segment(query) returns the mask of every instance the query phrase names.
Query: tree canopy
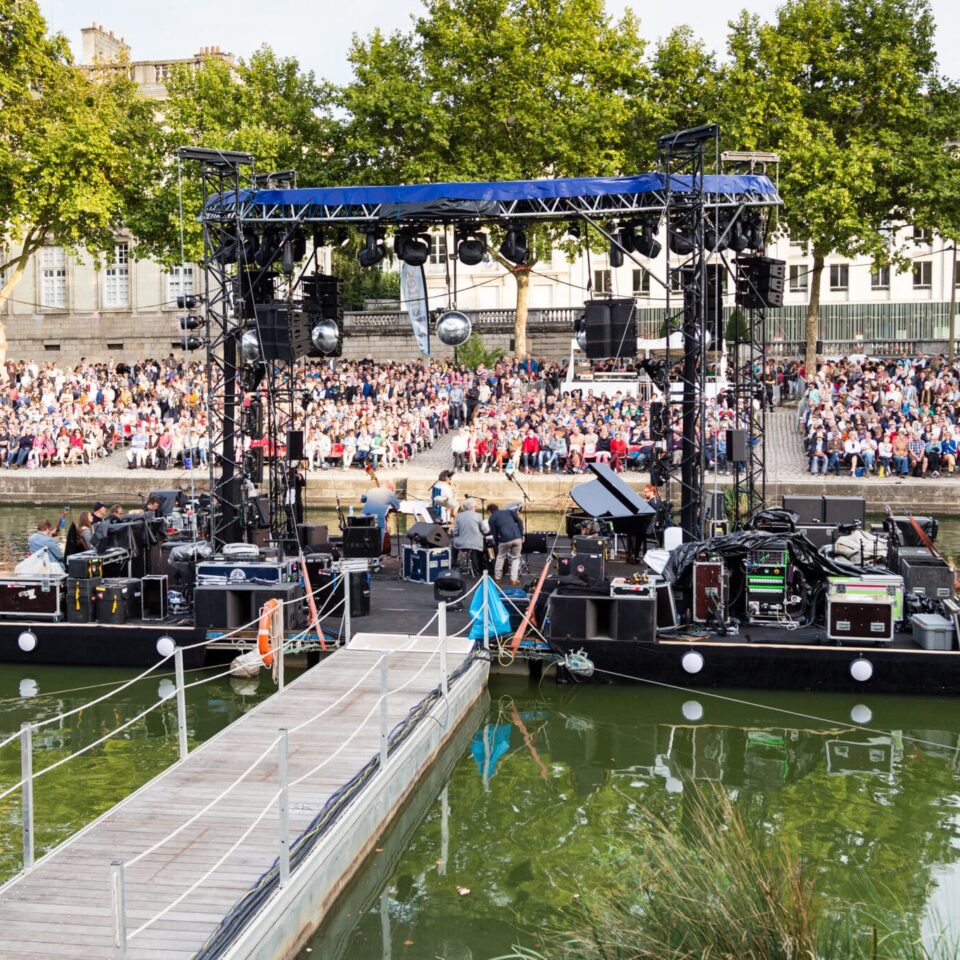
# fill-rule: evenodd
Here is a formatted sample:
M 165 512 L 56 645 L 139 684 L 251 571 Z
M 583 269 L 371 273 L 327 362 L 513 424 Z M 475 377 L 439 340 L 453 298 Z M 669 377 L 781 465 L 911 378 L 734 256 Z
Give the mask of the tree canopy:
M 77 254 L 82 248 L 95 254 L 113 246 L 116 230 L 122 225 L 133 177 L 134 160 L 149 112 L 124 70 L 106 66 L 79 70 L 73 65 L 65 38 L 50 35 L 34 0 L 0 0 L 0 103 L 4 120 L 0 128 L 0 216 L 10 248 L 6 257 L 0 257 L 0 268 L 9 270 L 0 295 L 1 304 L 19 282 L 29 258 L 46 242 L 56 243 Z

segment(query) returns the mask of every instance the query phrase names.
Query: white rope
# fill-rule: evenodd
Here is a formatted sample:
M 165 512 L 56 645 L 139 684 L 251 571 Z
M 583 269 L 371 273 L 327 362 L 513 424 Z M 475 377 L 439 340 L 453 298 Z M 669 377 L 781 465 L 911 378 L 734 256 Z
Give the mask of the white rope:
M 95 741 L 80 748 L 73 753 L 34 773 L 32 778 L 35 780 L 45 774 L 61 766 L 80 755 L 103 743 L 117 733 L 127 728 L 153 711 L 159 706 L 167 702 L 168 697 L 157 701 L 143 711 Z M 0 794 L 0 801 L 23 785 L 22 778 L 18 783 Z
M 278 789 L 265 805 L 263 810 L 232 846 L 194 883 L 162 910 L 131 933 L 127 935 L 127 941 L 132 939 L 161 919 L 206 881 L 239 847 L 270 811 L 280 794 Z M 134 861 L 130 861 L 125 865 L 127 866 Z
M 275 747 L 279 739 L 278 735 L 270 743 L 244 771 L 225 789 L 179 827 L 163 838 L 125 863 L 125 867 L 130 867 L 163 846 L 206 813 L 241 783 L 267 756 Z

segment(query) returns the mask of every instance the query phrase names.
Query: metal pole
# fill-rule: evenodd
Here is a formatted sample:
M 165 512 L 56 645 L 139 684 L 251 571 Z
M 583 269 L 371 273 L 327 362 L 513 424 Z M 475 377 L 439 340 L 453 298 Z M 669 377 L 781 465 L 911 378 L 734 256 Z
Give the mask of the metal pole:
M 113 955 L 115 960 L 127 960 L 127 925 L 126 920 L 124 864 L 122 860 L 113 860 L 111 864 L 111 882 L 114 917 Z
M 185 696 L 185 685 L 182 647 L 177 646 L 174 653 L 175 663 L 178 738 L 179 742 L 179 754 L 181 762 L 187 758 L 189 750 L 187 736 L 187 726 Z
M 957 243 L 955 239 L 952 248 L 952 273 L 949 279 L 950 285 L 949 330 L 948 355 L 948 361 L 951 366 L 955 360 L 956 328 L 956 292 L 958 280 L 957 271 Z
M 384 772 L 388 759 L 388 740 L 389 736 L 388 723 L 388 655 L 384 654 L 380 660 L 380 770 Z
M 490 632 L 489 609 L 489 574 L 487 570 L 484 570 L 482 583 L 483 605 L 483 646 L 485 650 L 490 650 Z
M 280 794 L 278 800 L 279 840 L 279 880 L 281 888 L 289 882 L 290 870 L 289 803 L 288 742 L 288 728 L 280 728 L 278 746 L 278 774 Z
M 441 692 L 445 698 L 448 692 L 447 649 L 447 602 L 439 602 L 438 607 L 439 651 L 441 682 Z
M 21 758 L 22 834 L 22 849 L 23 869 L 28 870 L 34 865 L 34 828 L 32 750 L 32 727 L 30 723 L 26 722 L 21 724 L 20 737 Z
M 282 602 L 276 609 L 275 614 L 279 619 L 279 628 L 278 633 L 280 638 L 278 648 L 274 655 L 278 658 L 278 690 L 283 691 L 285 682 L 284 663 L 285 633 L 284 610 Z
M 341 574 L 343 578 L 344 612 L 344 643 L 349 644 L 351 637 L 351 598 L 350 594 L 351 582 L 350 571 L 341 569 Z

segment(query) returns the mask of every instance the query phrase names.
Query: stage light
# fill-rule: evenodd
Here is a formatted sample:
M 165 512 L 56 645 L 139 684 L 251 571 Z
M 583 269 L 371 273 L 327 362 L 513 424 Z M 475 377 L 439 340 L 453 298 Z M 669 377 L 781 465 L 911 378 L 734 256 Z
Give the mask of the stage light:
M 199 299 L 198 295 L 190 294 L 177 296 L 176 303 L 178 309 L 183 309 L 192 310 L 197 306 Z
M 579 222 L 572 222 L 568 225 L 565 237 L 565 239 L 569 239 L 575 241 L 579 241 L 581 237 L 581 228 Z
M 262 268 L 271 264 L 276 260 L 279 255 L 280 250 L 279 239 L 276 231 L 265 231 L 258 244 L 254 258 L 256 265 Z
M 191 336 L 183 336 L 180 341 L 181 349 L 188 351 L 193 351 L 199 349 L 204 345 L 204 341 L 202 338 Z
M 587 339 L 586 326 L 584 325 L 577 330 L 575 337 L 578 348 L 582 351 L 585 351 L 587 346 Z
M 460 311 L 453 310 L 443 313 L 437 323 L 436 332 L 439 339 L 446 345 L 456 347 L 461 345 L 467 341 L 471 335 L 472 327 L 469 317 Z
M 692 223 L 689 217 L 683 214 L 678 214 L 673 216 L 668 224 L 668 245 L 671 252 L 681 255 L 687 255 L 693 252 L 695 246 Z
M 199 329 L 203 326 L 203 320 L 201 317 L 194 315 L 188 315 L 179 319 L 179 325 L 181 330 L 186 331 L 191 331 Z
M 340 248 L 347 246 L 350 240 L 350 235 L 348 230 L 342 227 L 337 230 L 336 237 L 336 243 Z
M 606 232 L 610 237 L 609 258 L 608 256 L 610 269 L 615 269 L 621 267 L 624 262 L 624 253 L 617 241 L 618 237 L 618 232 L 614 224 L 606 224 Z
M 635 226 L 632 224 L 624 224 L 619 231 L 619 241 L 624 250 L 630 253 L 636 252 L 636 239 Z
M 422 266 L 428 259 L 430 248 L 430 242 L 429 235 L 417 233 L 414 229 L 400 231 L 394 238 L 394 250 L 397 258 L 411 266 Z
M 321 319 L 313 326 L 311 332 L 311 343 L 321 354 L 328 355 L 336 350 L 340 334 L 340 329 L 336 321 L 329 319 Z
M 365 247 L 358 252 L 358 260 L 361 266 L 365 268 L 373 267 L 382 261 L 386 255 L 386 251 L 383 242 L 383 235 L 375 231 L 371 231 L 366 233 Z
M 455 239 L 458 259 L 465 265 L 472 266 L 480 264 L 486 255 L 488 238 L 486 234 L 480 231 L 475 227 L 465 227 L 456 232 Z
M 661 251 L 662 247 L 656 236 L 659 231 L 659 222 L 647 219 L 643 221 L 640 236 L 634 239 L 634 250 L 640 255 L 653 260 L 658 257 Z
M 736 220 L 731 226 L 728 235 L 728 247 L 736 253 L 740 253 L 747 249 L 749 242 L 749 238 L 743 231 L 740 220 Z
M 518 228 L 510 227 L 502 244 L 499 251 L 504 258 L 515 264 L 520 265 L 525 264 L 529 253 L 525 233 Z
M 252 331 L 243 332 L 241 339 L 241 354 L 244 360 L 248 362 L 254 362 L 260 358 L 261 352 L 259 338 L 256 332 Z

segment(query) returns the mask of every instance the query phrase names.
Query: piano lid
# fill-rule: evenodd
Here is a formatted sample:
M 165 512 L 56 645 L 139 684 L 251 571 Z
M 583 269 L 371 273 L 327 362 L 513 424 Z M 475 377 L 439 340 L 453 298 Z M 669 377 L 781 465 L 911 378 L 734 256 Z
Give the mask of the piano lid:
M 590 464 L 589 469 L 597 479 L 590 482 L 572 487 L 571 495 L 576 504 L 585 512 L 596 518 L 624 519 L 629 518 L 652 518 L 656 512 L 644 498 L 629 486 L 621 477 L 605 464 Z

